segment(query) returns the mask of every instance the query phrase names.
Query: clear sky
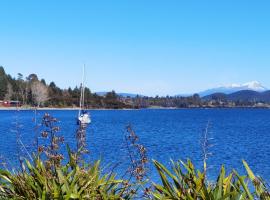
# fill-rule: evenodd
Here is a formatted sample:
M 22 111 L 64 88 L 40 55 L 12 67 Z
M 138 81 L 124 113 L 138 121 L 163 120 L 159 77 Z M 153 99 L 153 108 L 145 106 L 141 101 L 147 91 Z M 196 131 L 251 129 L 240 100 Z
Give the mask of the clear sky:
M 194 0 L 136 0 L 84 1 L 52 0 L 40 1 L 2 0 L 0 4 L 0 65 L 4 66 L 6 72 L 14 76 L 19 72 L 25 75 L 32 73 L 38 74 L 40 78 L 45 78 L 48 82 L 53 80 L 60 87 L 76 86 L 80 84 L 83 63 L 86 63 L 87 77 L 87 86 L 94 91 L 106 91 L 114 89 L 119 92 L 127 92 L 151 95 L 170 95 L 196 92 L 220 85 L 232 83 L 242 83 L 257 80 L 270 89 L 270 1 L 228 0 L 212 1 Z

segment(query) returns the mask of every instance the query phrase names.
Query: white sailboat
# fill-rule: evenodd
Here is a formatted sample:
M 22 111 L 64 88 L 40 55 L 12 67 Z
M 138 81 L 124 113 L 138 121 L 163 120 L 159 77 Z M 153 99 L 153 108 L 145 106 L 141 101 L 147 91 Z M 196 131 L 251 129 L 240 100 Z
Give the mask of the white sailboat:
M 80 107 L 79 109 L 77 121 L 78 125 L 87 125 L 91 123 L 91 120 L 90 113 L 86 111 L 84 106 L 85 90 L 85 66 L 84 64 L 83 70 L 83 74 L 81 86 L 80 103 Z

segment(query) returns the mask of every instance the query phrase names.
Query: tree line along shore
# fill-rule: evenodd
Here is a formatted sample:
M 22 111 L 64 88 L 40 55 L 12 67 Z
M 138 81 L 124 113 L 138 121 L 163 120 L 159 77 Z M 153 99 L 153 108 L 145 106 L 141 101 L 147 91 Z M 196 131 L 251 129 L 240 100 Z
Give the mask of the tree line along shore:
M 73 88 L 62 89 L 53 82 L 47 83 L 45 79 L 40 79 L 37 74 L 32 74 L 25 76 L 20 73 L 17 74 L 17 77 L 13 77 L 5 72 L 5 68 L 0 66 L 0 107 L 4 106 L 8 107 L 12 106 L 11 103 L 25 108 L 34 107 L 59 108 L 75 108 L 79 106 L 80 92 L 80 85 Z M 187 97 L 179 96 L 166 96 L 162 97 L 158 96 L 154 97 L 143 96 L 139 95 L 135 96 L 124 96 L 118 95 L 114 90 L 101 95 L 91 92 L 90 88 L 86 87 L 85 90 L 85 107 L 91 109 L 129 109 L 152 108 L 194 108 L 201 107 L 205 108 L 220 107 L 259 107 L 268 108 L 270 104 L 253 101 L 228 101 L 219 95 L 214 95 L 209 99 L 205 99 L 196 94 Z

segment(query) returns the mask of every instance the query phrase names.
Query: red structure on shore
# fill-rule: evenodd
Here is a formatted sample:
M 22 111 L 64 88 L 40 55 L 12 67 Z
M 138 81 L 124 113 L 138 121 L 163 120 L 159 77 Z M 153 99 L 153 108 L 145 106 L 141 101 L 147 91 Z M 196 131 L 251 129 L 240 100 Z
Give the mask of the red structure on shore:
M 0 101 L 0 105 L 4 106 L 5 107 L 20 107 L 21 105 L 20 101 Z

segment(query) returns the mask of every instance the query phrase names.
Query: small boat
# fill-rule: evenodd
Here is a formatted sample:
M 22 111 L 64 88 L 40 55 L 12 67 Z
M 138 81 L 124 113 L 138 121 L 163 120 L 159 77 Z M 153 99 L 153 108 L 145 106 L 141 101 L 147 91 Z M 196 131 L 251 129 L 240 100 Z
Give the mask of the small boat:
M 86 110 L 85 109 L 84 102 L 85 94 L 84 96 L 85 88 L 85 65 L 83 68 L 83 76 L 81 86 L 80 102 L 80 106 L 78 114 L 77 123 L 78 125 L 82 125 L 86 126 L 91 123 L 91 118 L 90 113 Z
M 80 115 L 79 113 L 78 120 L 78 125 L 82 124 L 86 124 L 84 125 L 89 124 L 91 123 L 91 121 L 90 114 L 86 111 L 84 109 Z

